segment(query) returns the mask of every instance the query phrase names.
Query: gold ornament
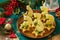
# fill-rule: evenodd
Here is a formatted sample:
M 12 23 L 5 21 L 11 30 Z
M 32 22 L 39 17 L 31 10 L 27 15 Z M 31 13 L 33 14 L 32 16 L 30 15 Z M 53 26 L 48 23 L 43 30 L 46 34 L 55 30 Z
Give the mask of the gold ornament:
M 5 29 L 7 30 L 11 30 L 11 26 L 12 28 L 11 23 L 10 25 L 9 23 L 5 25 Z

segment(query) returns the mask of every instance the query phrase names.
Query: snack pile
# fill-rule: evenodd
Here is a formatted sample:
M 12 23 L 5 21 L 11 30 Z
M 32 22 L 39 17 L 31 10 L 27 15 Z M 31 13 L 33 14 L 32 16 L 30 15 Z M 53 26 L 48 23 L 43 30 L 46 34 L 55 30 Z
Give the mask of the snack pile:
M 31 6 L 27 5 L 27 10 L 29 10 L 25 12 L 27 13 L 23 14 L 23 20 L 19 27 L 19 28 L 23 33 L 27 33 L 28 32 L 33 35 L 37 37 L 39 36 L 40 37 L 44 36 L 47 32 L 48 33 L 55 28 L 55 22 L 54 17 L 50 14 L 48 12 L 48 8 L 44 6 L 42 6 L 40 7 L 42 12 L 40 13 L 36 12 L 35 14 L 33 11 L 30 7 Z

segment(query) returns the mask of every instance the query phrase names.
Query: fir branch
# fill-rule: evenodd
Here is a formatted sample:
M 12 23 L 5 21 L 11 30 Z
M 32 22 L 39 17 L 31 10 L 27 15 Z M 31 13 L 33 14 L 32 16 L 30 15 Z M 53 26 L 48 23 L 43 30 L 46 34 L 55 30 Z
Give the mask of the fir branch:
M 23 11 L 27 11 L 26 6 L 28 4 L 22 3 L 22 2 L 17 0 L 18 4 L 18 7 L 22 8 L 23 9 L 25 10 Z
M 0 3 L 0 7 L 3 8 L 12 1 L 8 1 Z

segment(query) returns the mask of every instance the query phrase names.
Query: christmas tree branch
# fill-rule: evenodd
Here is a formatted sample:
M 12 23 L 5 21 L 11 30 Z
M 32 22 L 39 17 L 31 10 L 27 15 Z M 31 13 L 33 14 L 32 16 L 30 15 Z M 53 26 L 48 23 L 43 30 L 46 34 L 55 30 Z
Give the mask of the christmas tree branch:
M 3 8 L 12 1 L 8 1 L 0 3 L 0 7 Z

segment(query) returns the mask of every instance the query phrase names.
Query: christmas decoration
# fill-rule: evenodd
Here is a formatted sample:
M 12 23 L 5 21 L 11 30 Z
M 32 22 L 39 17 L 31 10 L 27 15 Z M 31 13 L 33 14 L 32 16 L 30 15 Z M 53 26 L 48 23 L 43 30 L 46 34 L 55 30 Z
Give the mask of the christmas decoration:
M 57 16 L 59 20 L 60 18 L 60 6 L 58 9 L 56 9 L 55 13 L 56 11 L 56 18 Z
M 16 1 L 15 0 L 12 0 L 12 2 L 10 2 L 10 4 L 6 4 L 6 6 L 3 7 L 0 5 L 1 7 L 4 8 L 5 11 L 4 12 L 0 12 L 0 16 L 1 18 L 0 18 L 0 34 L 5 35 L 6 33 L 7 35 L 10 34 L 11 31 L 13 31 L 11 27 L 13 26 L 11 24 L 12 24 L 12 19 L 8 19 L 8 22 L 7 19 L 5 18 L 5 16 L 11 16 L 12 15 L 12 13 L 15 7 L 17 6 L 16 3 L 15 3 Z M 2 16 L 3 15 L 3 13 L 5 14 L 5 16 Z M 5 4 L 4 4 L 5 5 Z M 16 5 L 16 6 L 15 5 Z M 7 22 L 6 21 L 7 21 Z
M 6 35 L 7 34 L 8 36 L 9 32 L 6 31 L 3 27 L 4 26 L 0 26 L 0 35 Z
M 16 38 L 16 34 L 14 32 L 10 32 L 12 33 L 8 36 L 11 38 Z
M 11 24 L 7 23 L 4 28 L 7 30 L 11 30 L 11 26 L 12 28 Z
M 7 19 L 5 17 L 1 17 L 0 20 L 0 25 L 1 23 L 0 28 L 0 35 L 9 35 L 11 31 L 13 31 L 11 27 L 12 27 L 11 23 L 12 25 L 12 19 L 11 18 Z
M 3 15 L 1 11 L 0 12 L 0 17 L 3 17 Z
M 0 11 L 0 34 L 4 35 L 6 34 L 9 35 L 10 34 L 10 36 L 9 36 L 10 38 L 16 38 L 16 34 L 14 32 L 12 32 L 14 30 L 12 29 L 12 25 L 11 25 L 13 21 L 13 19 L 12 18 L 9 18 L 9 16 L 11 16 L 12 15 L 12 13 L 15 13 L 13 15 L 15 14 L 16 15 L 19 14 L 21 8 L 25 11 L 27 11 L 27 9 L 26 9 L 26 5 L 28 5 L 29 4 L 31 7 L 33 7 L 33 8 L 36 6 L 36 3 L 35 3 L 36 1 L 34 2 L 32 0 L 29 1 L 26 1 L 26 0 L 8 0 L 9 1 L 3 2 L 3 3 L 0 3 L 0 7 L 4 9 L 3 13 L 2 11 Z M 36 10 L 35 12 L 38 12 L 38 10 Z M 37 1 L 37 4 L 39 1 Z M 33 5 L 33 6 L 32 6 Z M 7 17 L 8 17 L 8 18 Z M 12 33 L 11 33 L 12 32 Z M 10 33 L 11 33 L 11 34 Z
M 9 7 L 9 10 L 5 12 L 6 17 L 7 16 L 11 16 L 12 14 L 13 8 L 11 7 Z
M 7 19 L 3 17 L 1 18 L 0 19 L 0 25 L 2 25 L 6 20 Z
M 10 1 L 1 2 L 0 4 L 0 8 L 5 8 L 6 5 L 12 2 L 9 0 Z
M 13 11 L 16 6 L 18 6 L 18 4 L 16 0 L 11 0 L 13 1 L 9 4 L 7 6 L 5 9 L 6 10 L 5 15 L 7 16 L 11 16 Z
M 26 5 L 28 5 L 22 2 L 17 0 L 18 4 L 18 7 L 22 8 L 25 12 L 26 10 L 27 12 Z
M 20 8 L 15 8 L 14 13 L 15 14 L 19 14 L 20 10 Z
M 12 24 L 13 19 L 12 18 L 8 18 L 5 23 L 6 25 L 7 23 Z

